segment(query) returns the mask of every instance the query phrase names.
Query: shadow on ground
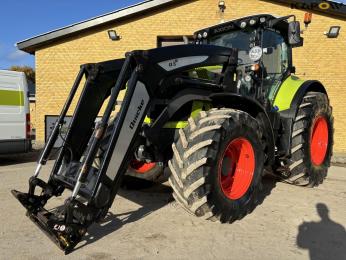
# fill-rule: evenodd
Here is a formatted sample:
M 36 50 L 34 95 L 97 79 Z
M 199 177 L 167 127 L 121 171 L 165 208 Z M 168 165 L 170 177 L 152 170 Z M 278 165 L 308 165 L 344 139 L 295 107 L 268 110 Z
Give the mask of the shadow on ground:
M 81 245 L 76 247 L 75 250 L 79 249 L 87 245 L 91 244 L 116 231 L 125 225 L 139 220 L 149 215 L 155 211 L 158 210 L 174 200 L 172 196 L 172 191 L 170 187 L 162 184 L 155 184 L 142 190 L 122 189 L 118 192 L 120 196 L 136 203 L 141 206 L 136 210 L 120 214 L 114 214 L 110 211 L 101 223 L 95 224 L 90 227 L 87 234 L 81 242 Z M 262 203 L 276 185 L 277 179 L 270 177 L 266 177 L 263 181 L 263 189 L 261 194 L 259 197 L 258 205 Z M 139 187 L 130 187 L 134 189 Z M 181 213 L 186 214 L 183 210 Z
M 40 157 L 42 150 L 32 150 L 31 152 L 19 154 L 1 155 L 0 156 L 0 166 L 8 166 L 16 164 L 19 164 L 38 161 L 39 157 Z M 49 157 L 49 160 L 53 160 L 56 159 L 58 154 L 60 150 L 58 149 L 53 149 Z
M 40 151 L 36 151 L 36 150 L 31 152 L 23 154 L 18 154 L 4 155 L 0 155 L 0 166 L 7 166 L 11 165 L 25 163 L 38 161 L 37 160 L 40 154 Z
M 108 212 L 105 218 L 100 223 L 96 223 L 90 226 L 87 233 L 73 251 L 80 249 L 97 241 L 122 228 L 124 225 L 132 223 L 144 218 L 165 206 L 174 200 L 172 194 L 172 190 L 170 186 L 163 184 L 144 181 L 136 181 L 130 178 L 132 181 L 122 185 L 117 196 L 120 196 L 139 205 L 138 209 L 123 213 L 117 214 L 114 212 Z M 257 201 L 252 209 L 253 210 L 259 205 L 260 205 L 276 186 L 277 179 L 267 175 L 263 180 L 263 188 L 261 192 L 257 197 Z M 51 211 L 62 212 L 65 206 L 60 206 L 49 210 Z M 181 214 L 188 214 L 183 210 L 181 210 Z
M 81 245 L 76 247 L 75 250 L 77 250 L 87 245 L 91 244 L 104 237 L 114 232 L 119 229 L 123 226 L 130 223 L 134 222 L 145 217 L 149 215 L 155 211 L 163 207 L 173 200 L 171 187 L 161 184 L 155 184 L 150 187 L 145 187 L 147 188 L 139 190 L 121 189 L 118 195 L 131 201 L 141 206 L 137 210 L 131 211 L 125 213 L 119 214 L 114 214 L 111 212 L 108 213 L 104 220 L 100 223 L 93 224 L 89 229 L 83 240 L 81 241 Z
M 338 223 L 332 220 L 329 216 L 329 209 L 324 203 L 320 203 L 316 205 L 318 215 L 320 216 L 321 220 L 317 222 L 303 222 L 299 227 L 299 232 L 297 238 L 297 243 L 298 247 L 309 250 L 309 255 L 311 260 L 321 260 L 325 259 L 342 260 L 346 260 L 346 232 L 345 227 Z
M 260 195 L 259 196 L 259 200 L 258 205 L 262 204 L 266 197 L 270 195 L 272 190 L 276 187 L 276 183 L 277 183 L 279 179 L 274 175 L 266 175 L 263 179 L 263 188 Z

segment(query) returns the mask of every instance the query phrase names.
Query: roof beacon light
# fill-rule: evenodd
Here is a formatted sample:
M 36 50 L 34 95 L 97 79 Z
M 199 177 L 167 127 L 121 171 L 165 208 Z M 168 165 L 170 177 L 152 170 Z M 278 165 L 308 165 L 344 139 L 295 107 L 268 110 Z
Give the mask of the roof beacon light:
M 312 20 L 312 13 L 307 13 L 309 12 L 305 13 L 304 18 L 304 22 L 306 29 L 311 22 Z

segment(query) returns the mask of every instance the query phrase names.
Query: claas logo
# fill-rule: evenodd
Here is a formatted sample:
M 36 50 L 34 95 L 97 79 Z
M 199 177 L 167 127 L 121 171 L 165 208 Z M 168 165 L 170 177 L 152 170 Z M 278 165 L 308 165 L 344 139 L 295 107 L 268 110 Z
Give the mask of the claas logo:
M 321 10 L 336 9 L 340 9 L 343 5 L 342 3 L 338 3 L 332 2 L 334 3 L 324 2 L 313 2 L 311 3 L 292 3 L 291 5 L 291 9 L 295 9 L 310 10 Z

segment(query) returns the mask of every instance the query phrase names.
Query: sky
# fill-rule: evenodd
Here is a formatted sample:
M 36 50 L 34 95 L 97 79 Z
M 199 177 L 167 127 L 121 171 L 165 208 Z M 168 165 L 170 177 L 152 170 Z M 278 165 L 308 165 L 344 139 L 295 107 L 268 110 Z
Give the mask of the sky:
M 26 65 L 34 67 L 34 56 L 20 51 L 15 47 L 15 43 L 34 36 L 65 26 L 119 9 L 143 1 L 139 0 L 47 0 L 1 0 L 0 31 L 0 69 L 7 69 L 13 65 Z
M 13 65 L 28 65 L 34 67 L 34 56 L 20 51 L 14 46 L 16 42 L 62 27 L 103 14 L 114 11 L 121 8 L 141 2 L 143 0 L 29 0 L 1 0 L 0 31 L 0 69 L 7 69 Z M 342 2 L 346 3 L 346 0 L 335 0 L 335 2 Z

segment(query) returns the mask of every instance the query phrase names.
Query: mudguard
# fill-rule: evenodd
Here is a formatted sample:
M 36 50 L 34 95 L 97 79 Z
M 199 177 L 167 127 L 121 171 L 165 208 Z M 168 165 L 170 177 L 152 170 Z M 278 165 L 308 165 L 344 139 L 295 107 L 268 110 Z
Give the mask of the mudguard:
M 327 94 L 326 90 L 322 83 L 316 80 L 302 80 L 295 76 L 291 75 L 282 83 L 273 101 L 273 106 L 277 108 L 279 112 L 281 120 L 281 125 L 283 130 L 278 142 L 278 151 L 281 156 L 290 156 L 291 139 L 293 128 L 293 123 L 298 111 L 300 105 L 305 94 L 310 91 L 321 92 Z

